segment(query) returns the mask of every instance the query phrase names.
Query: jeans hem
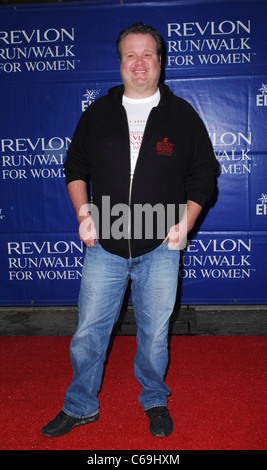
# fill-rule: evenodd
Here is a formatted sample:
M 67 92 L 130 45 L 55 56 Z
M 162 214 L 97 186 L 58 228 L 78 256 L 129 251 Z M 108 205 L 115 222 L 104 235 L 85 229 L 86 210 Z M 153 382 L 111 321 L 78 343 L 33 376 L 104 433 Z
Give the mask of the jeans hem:
M 160 407 L 167 407 L 167 404 L 165 403 L 155 403 L 157 404 L 153 404 L 146 407 L 144 407 L 144 412 L 146 412 L 151 409 L 153 408 Z
M 98 414 L 98 409 L 96 412 L 92 413 L 91 414 L 87 416 L 83 415 L 82 416 L 78 415 L 75 414 L 70 412 L 64 407 L 62 409 L 63 412 L 69 416 L 70 416 L 77 419 L 85 419 L 90 418 Z

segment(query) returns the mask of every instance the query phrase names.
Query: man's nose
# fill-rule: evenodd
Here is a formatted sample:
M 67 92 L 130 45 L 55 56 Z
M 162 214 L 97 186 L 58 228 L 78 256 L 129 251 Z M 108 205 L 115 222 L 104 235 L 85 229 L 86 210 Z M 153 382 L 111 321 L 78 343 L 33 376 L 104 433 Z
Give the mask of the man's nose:
M 143 64 L 144 63 L 144 59 L 143 56 L 137 56 L 136 61 L 137 64 Z

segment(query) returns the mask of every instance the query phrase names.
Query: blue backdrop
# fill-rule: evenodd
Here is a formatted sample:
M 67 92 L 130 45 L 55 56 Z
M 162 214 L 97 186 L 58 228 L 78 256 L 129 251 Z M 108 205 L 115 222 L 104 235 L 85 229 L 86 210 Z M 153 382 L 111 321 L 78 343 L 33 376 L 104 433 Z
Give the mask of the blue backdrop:
M 266 304 L 267 212 L 267 76 L 266 1 L 179 1 L 137 2 L 115 1 L 6 6 L 0 8 L 0 96 L 1 100 L 0 127 L 0 226 L 1 230 L 0 305 L 76 305 L 84 254 L 84 248 L 78 237 L 76 218 L 67 194 L 63 170 L 63 163 L 77 122 L 82 112 L 98 97 L 106 93 L 109 88 L 121 82 L 115 44 L 118 32 L 135 21 L 142 21 L 157 28 L 165 40 L 167 49 L 165 81 L 176 94 L 188 100 L 200 114 L 206 125 L 222 172 L 218 180 L 219 193 L 217 200 L 199 226 L 182 258 L 184 262 L 180 272 L 182 304 Z

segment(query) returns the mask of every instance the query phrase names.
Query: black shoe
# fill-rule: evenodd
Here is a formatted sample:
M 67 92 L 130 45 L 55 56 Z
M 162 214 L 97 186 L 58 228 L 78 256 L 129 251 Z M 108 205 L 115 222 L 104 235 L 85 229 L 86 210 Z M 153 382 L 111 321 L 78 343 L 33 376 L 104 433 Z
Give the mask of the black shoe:
M 63 411 L 59 411 L 61 412 L 51 421 L 47 425 L 43 427 L 42 432 L 45 436 L 52 437 L 56 437 L 64 435 L 71 431 L 74 427 L 90 423 L 96 421 L 99 417 L 98 413 L 92 417 L 84 418 L 75 418 L 67 414 Z
M 167 407 L 162 406 L 158 407 L 151 408 L 145 411 L 146 415 L 150 418 L 150 431 L 154 436 L 159 437 L 169 436 L 173 430 L 173 423 Z

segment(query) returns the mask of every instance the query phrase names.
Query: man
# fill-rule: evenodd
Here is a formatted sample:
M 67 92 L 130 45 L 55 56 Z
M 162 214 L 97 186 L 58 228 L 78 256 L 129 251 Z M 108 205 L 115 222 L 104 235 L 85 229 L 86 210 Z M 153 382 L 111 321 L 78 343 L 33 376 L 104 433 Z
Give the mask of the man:
M 135 375 L 142 387 L 139 401 L 149 419 L 151 433 L 156 436 L 167 436 L 172 433 L 173 423 L 167 407 L 170 391 L 164 380 L 168 357 L 167 341 L 169 321 L 176 299 L 180 249 L 214 188 L 214 176 L 217 165 L 204 125 L 197 114 L 187 102 L 173 95 L 167 86 L 159 84 L 161 69 L 162 43 L 160 35 L 154 28 L 137 23 L 119 34 L 117 46 L 123 85 L 110 89 L 108 95 L 98 99 L 83 113 L 75 131 L 65 165 L 65 170 L 68 192 L 78 218 L 80 237 L 87 246 L 79 298 L 79 323 L 70 345 L 71 360 L 74 371 L 72 382 L 66 391 L 63 410 L 41 430 L 45 435 L 53 437 L 65 434 L 76 426 L 93 422 L 99 418 L 98 392 L 101 384 L 104 363 L 111 332 L 119 314 L 127 285 L 130 279 L 132 284 L 132 295 L 137 327 L 137 349 L 134 364 Z M 158 213 L 159 224 L 155 212 L 148 224 L 142 214 L 141 222 L 146 222 L 145 227 L 136 222 L 136 209 L 146 205 L 163 208 L 164 215 Z M 89 177 L 91 182 L 93 202 L 99 213 L 99 219 L 97 225 L 89 210 L 87 185 Z M 120 214 L 124 207 L 128 207 L 127 224 L 122 224 Z M 172 225 L 168 216 L 168 207 L 176 207 Z M 179 206 L 186 204 L 186 211 L 179 219 Z M 104 205 L 108 199 L 110 211 Z M 107 235 L 106 225 L 111 228 Z

